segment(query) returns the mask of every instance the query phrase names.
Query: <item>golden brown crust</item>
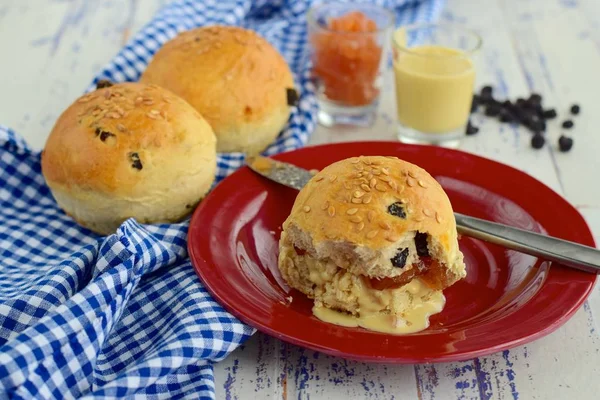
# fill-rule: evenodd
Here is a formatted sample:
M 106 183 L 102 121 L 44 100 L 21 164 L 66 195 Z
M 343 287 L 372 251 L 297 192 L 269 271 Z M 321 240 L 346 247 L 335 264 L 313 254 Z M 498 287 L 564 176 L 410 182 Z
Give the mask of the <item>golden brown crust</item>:
M 142 222 L 170 221 L 190 213 L 195 205 L 209 189 L 213 181 L 216 167 L 216 140 L 211 128 L 195 109 L 172 93 L 157 86 L 134 83 L 124 83 L 94 91 L 79 98 L 60 116 L 48 138 L 42 156 L 42 172 L 59 205 L 83 225 L 102 233 L 108 233 L 125 218 L 136 217 Z
M 285 60 L 269 43 L 253 31 L 231 26 L 212 26 L 199 28 L 184 32 L 162 46 L 154 56 L 141 78 L 141 82 L 157 84 L 170 90 L 187 101 L 200 112 L 212 127 L 217 137 L 218 152 L 241 151 L 251 153 L 259 152 L 271 143 L 286 123 L 291 109 L 287 103 L 286 88 L 294 88 L 293 76 Z
M 465 269 L 458 246 L 455 219 L 450 201 L 439 183 L 424 169 L 394 157 L 362 156 L 333 163 L 315 175 L 299 193 L 289 216 L 283 224 L 286 240 L 316 258 L 331 258 L 340 266 L 356 274 L 379 278 L 400 276 L 407 273 L 419 259 L 414 235 L 418 232 L 428 234 L 428 247 L 430 255 L 448 270 L 446 286 L 465 276 Z M 391 259 L 402 249 L 407 249 L 406 267 L 392 266 Z M 393 203 L 405 213 L 405 218 L 390 214 L 389 208 Z
M 448 246 L 453 230 L 455 236 L 455 222 L 451 205 L 447 196 L 437 181 L 428 173 L 420 167 L 395 158 L 379 157 L 357 157 L 332 164 L 315 175 L 298 195 L 289 218 L 302 229 L 311 231 L 315 241 L 330 239 L 341 239 L 375 248 L 385 247 L 410 230 L 416 230 L 444 238 L 444 247 Z M 388 207 L 395 202 L 401 202 L 407 215 L 406 220 L 392 215 L 388 212 Z

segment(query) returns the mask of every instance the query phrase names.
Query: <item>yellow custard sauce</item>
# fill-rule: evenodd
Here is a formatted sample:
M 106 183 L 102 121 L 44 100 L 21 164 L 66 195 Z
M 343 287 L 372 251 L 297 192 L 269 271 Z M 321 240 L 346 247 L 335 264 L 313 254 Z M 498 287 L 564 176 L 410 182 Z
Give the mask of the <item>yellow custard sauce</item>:
M 398 119 L 401 124 L 424 133 L 447 133 L 464 127 L 469 117 L 473 94 L 475 75 L 475 70 L 472 62 L 468 56 L 460 50 L 434 45 L 426 45 L 403 50 L 397 50 L 394 59 L 394 68 Z
M 316 305 L 313 308 L 313 315 L 324 322 L 347 327 L 360 327 L 373 331 L 392 334 L 407 334 L 421 331 L 429 327 L 429 317 L 442 311 L 445 304 L 445 298 L 442 292 L 433 290 L 418 279 L 414 279 L 411 282 L 397 289 L 389 290 L 383 295 L 391 295 L 397 298 L 397 308 L 396 313 L 382 313 L 380 304 L 372 294 L 373 289 L 364 288 L 358 297 L 360 305 L 360 316 L 355 316 Z

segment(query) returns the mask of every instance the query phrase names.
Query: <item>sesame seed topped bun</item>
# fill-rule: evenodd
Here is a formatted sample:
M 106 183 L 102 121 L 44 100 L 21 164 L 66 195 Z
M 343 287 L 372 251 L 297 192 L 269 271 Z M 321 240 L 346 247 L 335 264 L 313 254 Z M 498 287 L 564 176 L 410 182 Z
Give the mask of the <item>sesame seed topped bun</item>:
M 136 83 L 112 84 L 100 81 L 97 90 L 81 97 L 61 114 L 48 138 L 42 156 L 42 171 L 48 185 L 59 206 L 83 226 L 102 234 L 112 233 L 126 219 L 132 217 L 143 223 L 176 222 L 190 214 L 212 185 L 216 168 L 216 139 L 210 126 L 194 108 L 171 92 L 156 86 Z
M 463 254 L 459 251 L 455 219 L 450 201 L 439 183 L 424 169 L 395 157 L 361 156 L 340 161 L 328 166 L 316 174 L 298 194 L 290 214 L 284 223 L 280 243 L 279 267 L 284 278 L 293 287 L 328 306 L 354 313 L 358 312 L 358 304 L 339 300 L 350 293 L 353 286 L 360 286 L 361 291 L 399 288 L 417 278 L 433 290 L 443 290 L 466 276 Z M 390 305 L 386 303 L 382 305 L 382 310 Z
M 291 71 L 285 60 L 270 43 L 253 31 L 238 27 L 218 25 L 198 28 L 183 32 L 162 46 L 156 53 L 141 77 L 141 82 L 158 84 L 183 98 L 199 111 L 212 127 L 217 137 L 217 148 L 219 152 L 244 152 L 250 154 L 259 153 L 271 144 L 287 123 L 291 109 L 297 98 Z

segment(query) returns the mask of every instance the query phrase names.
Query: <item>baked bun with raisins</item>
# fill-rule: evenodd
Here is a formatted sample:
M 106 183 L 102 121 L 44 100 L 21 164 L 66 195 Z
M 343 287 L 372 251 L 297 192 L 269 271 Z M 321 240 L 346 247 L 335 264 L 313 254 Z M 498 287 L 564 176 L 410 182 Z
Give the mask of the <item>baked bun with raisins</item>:
M 52 129 L 42 154 L 42 172 L 49 187 L 59 206 L 82 226 L 101 234 L 109 234 L 115 231 L 123 221 L 131 217 L 142 223 L 165 223 L 179 221 L 190 214 L 212 185 L 216 168 L 216 138 L 210 126 L 192 106 L 172 93 L 160 87 L 136 83 L 108 84 L 100 83 L 98 89 L 81 97 L 63 112 Z
M 280 243 L 279 267 L 283 277 L 292 286 L 327 307 L 356 314 L 361 310 L 355 297 L 367 290 L 384 291 L 398 288 L 418 278 L 433 290 L 443 290 L 466 276 L 463 254 L 459 251 L 455 219 L 451 203 L 439 183 L 424 169 L 394 157 L 362 156 L 340 161 L 328 166 L 315 175 L 299 193 L 289 216 L 284 223 Z M 389 311 L 390 305 L 383 301 L 381 308 Z
M 239 27 L 214 25 L 216 26 L 202 27 L 183 32 L 163 45 L 154 56 L 142 75 L 140 81 L 160 85 L 183 98 L 199 111 L 212 127 L 217 137 L 217 151 L 222 152 L 242 152 L 253 155 L 259 153 L 272 143 L 287 123 L 291 112 L 291 107 L 297 100 L 292 73 L 286 61 L 270 43 L 253 31 Z

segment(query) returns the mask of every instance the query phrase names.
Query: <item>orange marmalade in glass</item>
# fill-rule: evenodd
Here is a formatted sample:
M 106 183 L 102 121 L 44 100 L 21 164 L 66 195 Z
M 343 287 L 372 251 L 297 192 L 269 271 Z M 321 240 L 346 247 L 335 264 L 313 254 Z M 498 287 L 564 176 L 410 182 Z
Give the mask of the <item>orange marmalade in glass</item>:
M 326 28 L 311 36 L 313 73 L 321 81 L 325 97 L 333 102 L 348 106 L 362 106 L 371 104 L 379 95 L 379 89 L 375 83 L 380 73 L 380 66 L 383 49 L 377 42 L 377 24 L 363 13 L 358 11 L 351 11 L 339 17 L 333 17 L 328 20 Z

